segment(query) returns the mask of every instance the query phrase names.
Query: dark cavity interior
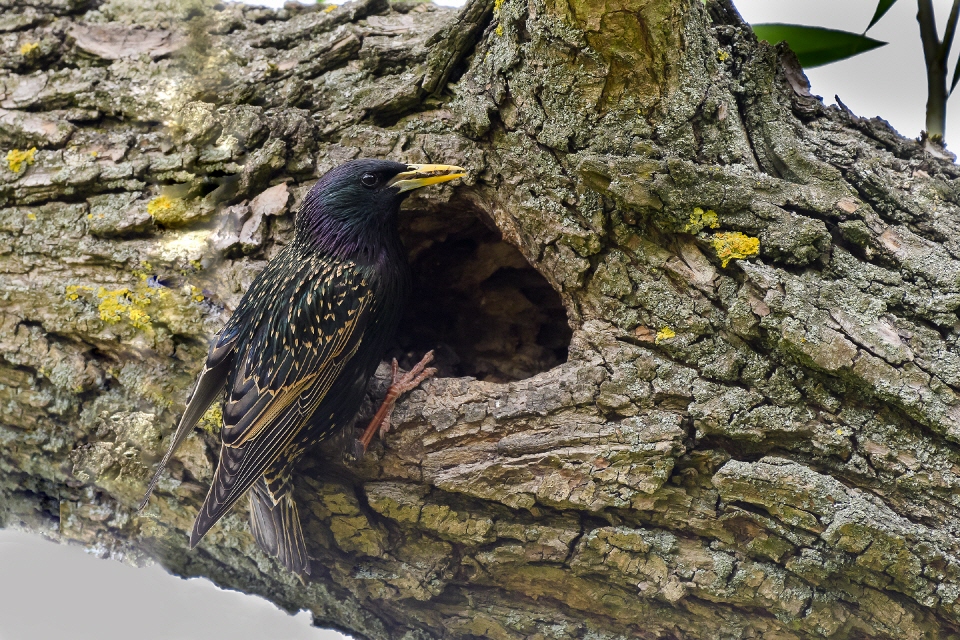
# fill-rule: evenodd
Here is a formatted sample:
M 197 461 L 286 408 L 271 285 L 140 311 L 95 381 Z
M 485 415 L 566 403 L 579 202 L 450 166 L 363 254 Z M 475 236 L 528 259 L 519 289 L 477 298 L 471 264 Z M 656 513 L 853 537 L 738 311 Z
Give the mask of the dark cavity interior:
M 413 276 L 413 293 L 397 337 L 397 343 L 390 356 L 397 357 L 403 369 L 413 366 L 426 351 L 434 349 L 439 377 L 473 376 L 481 380 L 502 382 L 526 378 L 565 362 L 572 333 L 559 295 L 516 248 L 502 240 L 498 231 L 482 221 L 480 214 L 464 203 L 450 202 L 437 212 L 405 208 L 400 215 L 400 230 L 409 258 Z

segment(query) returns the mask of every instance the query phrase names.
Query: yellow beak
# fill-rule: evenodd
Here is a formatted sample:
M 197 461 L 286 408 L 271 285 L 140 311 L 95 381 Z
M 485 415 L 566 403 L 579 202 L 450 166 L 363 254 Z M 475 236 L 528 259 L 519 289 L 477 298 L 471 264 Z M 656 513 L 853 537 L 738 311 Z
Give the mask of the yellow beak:
M 388 187 L 398 187 L 401 193 L 426 186 L 441 183 L 465 176 L 467 170 L 459 166 L 435 164 L 409 164 L 406 171 L 398 174 L 388 183 Z

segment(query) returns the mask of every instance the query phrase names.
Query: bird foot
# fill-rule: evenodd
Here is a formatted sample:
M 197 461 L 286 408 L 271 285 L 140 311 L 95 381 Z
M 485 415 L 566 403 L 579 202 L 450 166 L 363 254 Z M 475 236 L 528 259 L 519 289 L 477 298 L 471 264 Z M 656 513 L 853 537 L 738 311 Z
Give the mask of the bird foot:
M 392 382 L 384 402 L 389 403 L 389 407 L 381 423 L 379 431 L 381 438 L 389 431 L 392 413 L 396 400 L 404 394 L 415 389 L 425 380 L 436 374 L 438 369 L 426 366 L 435 358 L 432 349 L 409 371 L 402 376 L 398 375 L 398 364 L 395 358 L 392 362 Z
M 438 369 L 426 366 L 433 362 L 434 354 L 431 349 L 410 371 L 400 376 L 396 358 L 392 363 L 392 382 L 380 407 L 360 438 L 355 444 L 355 457 L 362 458 L 374 436 L 379 431 L 381 438 L 389 431 L 393 409 L 400 396 L 416 388 L 425 380 L 436 374 Z

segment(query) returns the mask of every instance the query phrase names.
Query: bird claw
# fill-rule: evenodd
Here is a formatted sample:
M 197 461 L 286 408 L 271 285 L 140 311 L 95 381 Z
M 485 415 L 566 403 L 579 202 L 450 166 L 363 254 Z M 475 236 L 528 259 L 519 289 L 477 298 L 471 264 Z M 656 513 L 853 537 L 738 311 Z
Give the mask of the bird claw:
M 397 398 L 405 393 L 414 389 L 420 385 L 424 380 L 436 374 L 437 368 L 426 366 L 433 361 L 434 357 L 433 351 L 429 351 L 424 356 L 413 368 L 402 376 L 398 376 L 398 365 L 396 359 L 393 360 L 392 367 L 392 383 L 388 392 L 388 396 L 395 391 Z
M 396 400 L 404 394 L 415 389 L 425 380 L 436 374 L 437 368 L 426 366 L 434 360 L 434 353 L 431 349 L 410 371 L 400 376 L 397 359 L 392 360 L 392 383 L 387 393 L 385 402 L 389 402 L 389 407 L 381 422 L 378 435 L 382 438 L 388 433 L 391 426 L 392 413 Z
M 354 449 L 356 459 L 362 458 L 374 435 L 378 430 L 381 438 L 390 430 L 392 413 L 396 402 L 400 396 L 416 388 L 424 381 L 437 373 L 437 368 L 427 366 L 434 360 L 434 352 L 431 350 L 409 371 L 400 376 L 399 367 L 396 358 L 392 363 L 392 381 L 381 406 L 360 439 L 355 442 Z

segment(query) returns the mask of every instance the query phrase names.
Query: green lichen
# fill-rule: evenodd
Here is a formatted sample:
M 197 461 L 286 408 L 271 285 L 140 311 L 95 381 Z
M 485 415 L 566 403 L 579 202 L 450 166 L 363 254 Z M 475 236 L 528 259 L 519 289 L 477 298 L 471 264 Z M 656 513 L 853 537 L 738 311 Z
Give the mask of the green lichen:
M 421 526 L 434 531 L 441 537 L 455 542 L 480 544 L 491 541 L 495 536 L 491 534 L 494 524 L 490 518 L 476 516 L 468 512 L 452 510 L 448 505 L 434 504 L 427 504 L 421 509 L 420 520 Z
M 711 243 L 717 253 L 717 257 L 721 260 L 721 266 L 725 268 L 732 259 L 744 259 L 759 253 L 759 238 L 751 237 L 739 232 L 724 232 L 713 234 Z
M 213 434 L 218 434 L 223 422 L 222 408 L 220 402 L 214 402 L 207 410 L 200 419 L 198 423 L 198 427 L 207 432 Z
M 386 549 L 386 537 L 382 531 L 373 527 L 363 514 L 355 516 L 335 516 L 331 518 L 329 526 L 331 532 L 338 547 L 350 553 L 359 553 L 373 557 L 380 557 Z
M 22 151 L 18 149 L 13 149 L 9 151 L 6 157 L 7 163 L 10 170 L 15 173 L 19 173 L 24 164 L 31 165 L 35 163 L 36 146 L 28 150 Z
M 706 227 L 717 229 L 720 225 L 717 213 L 713 209 L 705 211 L 699 207 L 695 207 L 690 215 L 688 224 L 684 228 L 684 232 L 694 234 L 698 233 Z

